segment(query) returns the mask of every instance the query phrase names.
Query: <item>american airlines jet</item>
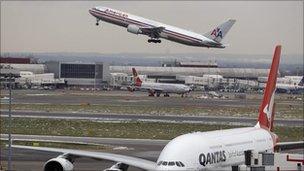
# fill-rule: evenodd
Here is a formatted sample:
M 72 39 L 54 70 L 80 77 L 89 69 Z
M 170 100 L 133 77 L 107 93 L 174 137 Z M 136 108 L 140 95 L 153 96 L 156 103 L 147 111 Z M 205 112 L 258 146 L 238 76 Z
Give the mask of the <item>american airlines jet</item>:
M 159 97 L 161 93 L 165 93 L 164 94 L 165 97 L 169 97 L 169 93 L 172 93 L 181 94 L 183 98 L 183 96 L 191 91 L 191 88 L 188 86 L 183 84 L 179 84 L 161 83 L 155 83 L 143 82 L 139 77 L 135 68 L 132 68 L 132 71 L 134 79 L 135 87 L 138 89 L 145 90 L 149 92 L 149 96 L 154 96 L 156 92 L 157 97 Z
M 106 7 L 95 7 L 91 9 L 90 8 L 89 13 L 95 17 L 97 21 L 95 25 L 99 25 L 100 20 L 114 24 L 119 26 L 126 27 L 128 32 L 136 34 L 141 34 L 149 36 L 148 43 L 161 43 L 160 37 L 162 38 L 187 45 L 211 48 L 226 48 L 221 42 L 224 37 L 230 29 L 236 20 L 230 19 L 217 27 L 208 32 L 203 35 L 190 31 L 151 20 L 141 17 L 130 14 L 117 10 Z
M 156 162 L 134 157 L 116 154 L 78 150 L 41 147 L 20 146 L 14 145 L 15 148 L 19 148 L 63 153 L 61 155 L 46 162 L 44 166 L 44 171 L 51 171 L 55 170 L 62 171 L 68 171 L 73 170 L 75 158 L 84 157 L 113 161 L 118 162 L 106 171 L 126 171 L 128 166 L 132 166 L 147 170 L 161 171 L 165 170 L 169 171 L 186 170 L 192 171 L 197 170 L 201 171 L 206 170 L 216 170 L 231 169 L 231 166 L 243 165 L 245 161 L 244 151 L 251 150 L 256 152 L 273 151 L 276 146 L 286 147 L 294 145 L 293 143 L 278 143 L 278 136 L 273 132 L 274 110 L 274 99 L 276 83 L 281 51 L 281 46 L 277 46 L 275 50 L 269 75 L 263 99 L 259 109 L 257 124 L 253 127 L 249 127 L 203 132 L 190 133 L 179 136 L 172 140 L 165 146 Z

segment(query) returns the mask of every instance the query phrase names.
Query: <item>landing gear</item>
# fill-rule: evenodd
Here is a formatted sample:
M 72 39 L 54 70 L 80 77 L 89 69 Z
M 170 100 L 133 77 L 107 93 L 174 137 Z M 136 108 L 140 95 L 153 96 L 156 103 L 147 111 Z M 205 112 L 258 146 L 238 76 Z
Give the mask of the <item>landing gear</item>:
M 188 93 L 185 93 L 181 94 L 182 99 L 183 98 L 186 97 L 188 97 Z
M 158 92 L 156 93 L 157 97 L 160 97 L 160 94 L 162 93 Z
M 163 95 L 165 96 L 163 97 L 169 97 L 169 94 L 167 93 Z
M 161 40 L 159 39 L 148 39 L 148 43 L 161 43 Z
M 153 92 L 149 92 L 149 97 L 154 97 L 155 95 L 155 93 Z
M 99 24 L 99 21 L 101 20 L 97 19 L 96 20 L 96 26 L 100 25 Z

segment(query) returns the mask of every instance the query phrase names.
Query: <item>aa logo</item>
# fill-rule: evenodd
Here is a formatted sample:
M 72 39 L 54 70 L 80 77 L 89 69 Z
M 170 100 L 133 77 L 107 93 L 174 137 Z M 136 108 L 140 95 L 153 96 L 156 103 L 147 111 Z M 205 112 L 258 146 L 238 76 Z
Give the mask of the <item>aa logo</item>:
M 211 34 L 212 35 L 213 35 L 217 38 L 218 37 L 222 38 L 222 30 L 221 32 L 220 28 L 217 28 L 213 30 Z

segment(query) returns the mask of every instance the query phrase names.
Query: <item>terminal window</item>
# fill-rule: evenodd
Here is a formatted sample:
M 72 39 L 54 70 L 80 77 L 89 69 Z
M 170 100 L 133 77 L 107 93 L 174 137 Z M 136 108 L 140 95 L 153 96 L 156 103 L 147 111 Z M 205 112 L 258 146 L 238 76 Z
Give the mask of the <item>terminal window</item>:
M 63 78 L 95 78 L 95 65 L 87 64 L 61 64 L 61 68 L 60 77 Z

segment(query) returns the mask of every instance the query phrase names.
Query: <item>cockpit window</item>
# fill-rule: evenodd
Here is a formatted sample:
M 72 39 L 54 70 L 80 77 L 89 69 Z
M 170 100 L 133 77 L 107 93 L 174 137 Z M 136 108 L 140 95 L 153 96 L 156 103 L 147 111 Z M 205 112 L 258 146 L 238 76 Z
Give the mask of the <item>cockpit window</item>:
M 162 161 L 159 161 L 157 165 L 158 165 L 158 166 L 162 164 Z
M 162 165 L 167 166 L 168 162 L 164 161 L 163 160 Z
M 181 164 L 178 162 L 176 162 L 176 165 L 179 167 L 181 167 Z
M 180 163 L 182 167 L 186 167 L 185 166 L 182 162 L 178 162 Z
M 168 165 L 170 166 L 174 166 L 175 164 L 175 162 L 169 162 Z

